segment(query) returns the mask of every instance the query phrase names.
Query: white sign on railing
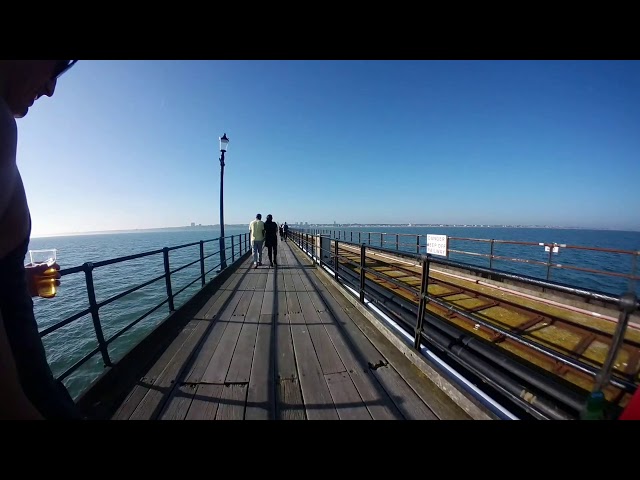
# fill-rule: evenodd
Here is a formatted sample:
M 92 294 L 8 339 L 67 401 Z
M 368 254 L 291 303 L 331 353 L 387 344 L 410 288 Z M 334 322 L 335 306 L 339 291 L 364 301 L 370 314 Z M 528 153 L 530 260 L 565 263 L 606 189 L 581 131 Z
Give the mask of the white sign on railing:
M 447 257 L 448 245 L 447 235 L 439 235 L 427 234 L 427 254 L 430 254 L 443 256 Z

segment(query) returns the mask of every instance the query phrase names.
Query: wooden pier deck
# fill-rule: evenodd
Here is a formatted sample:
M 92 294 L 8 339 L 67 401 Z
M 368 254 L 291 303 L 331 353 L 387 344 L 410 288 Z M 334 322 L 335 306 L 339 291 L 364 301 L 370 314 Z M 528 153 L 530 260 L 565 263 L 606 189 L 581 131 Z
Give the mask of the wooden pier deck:
M 209 420 L 238 419 L 363 419 L 470 419 L 465 412 L 423 374 L 379 332 L 368 321 L 339 291 L 319 275 L 309 260 L 287 242 L 279 242 L 278 268 L 269 268 L 266 248 L 263 255 L 263 266 L 253 269 L 251 258 L 245 260 L 186 325 L 159 358 L 139 380 L 113 415 L 112 419 L 202 419 Z

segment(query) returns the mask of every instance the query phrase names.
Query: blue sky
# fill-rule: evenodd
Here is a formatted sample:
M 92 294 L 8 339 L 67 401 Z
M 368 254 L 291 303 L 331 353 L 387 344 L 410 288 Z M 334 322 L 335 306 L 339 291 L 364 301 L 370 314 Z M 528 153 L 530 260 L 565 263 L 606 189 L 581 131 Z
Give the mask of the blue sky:
M 248 223 L 257 212 L 273 214 L 276 221 L 302 222 L 537 224 L 640 230 L 640 89 L 640 61 L 86 61 L 82 60 L 60 79 L 54 97 L 39 99 L 25 118 L 19 120 L 18 164 L 27 190 L 35 235 L 70 232 L 219 223 L 219 136 L 226 132 L 230 140 L 225 169 L 225 223 Z

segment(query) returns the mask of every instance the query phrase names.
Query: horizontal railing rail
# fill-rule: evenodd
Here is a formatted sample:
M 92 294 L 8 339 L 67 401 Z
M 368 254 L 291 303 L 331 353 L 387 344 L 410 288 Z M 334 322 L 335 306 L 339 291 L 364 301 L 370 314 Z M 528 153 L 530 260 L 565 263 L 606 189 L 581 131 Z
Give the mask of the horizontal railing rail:
M 553 269 L 588 273 L 596 275 L 620 278 L 628 280 L 631 290 L 640 277 L 638 270 L 640 251 L 566 244 L 565 243 L 535 242 L 450 236 L 447 240 L 455 242 L 471 242 L 489 244 L 489 252 L 470 251 L 447 247 L 447 255 L 452 253 L 472 257 L 479 257 L 487 259 L 489 268 L 493 268 L 494 260 L 505 262 L 522 263 L 546 267 L 545 279 L 550 280 Z M 412 250 L 419 254 L 426 251 L 426 234 L 375 232 L 370 232 L 330 229 L 307 230 L 316 235 L 321 234 L 328 234 L 333 238 L 340 240 L 384 247 L 395 244 L 395 250 Z M 559 253 L 561 249 L 587 252 L 626 255 L 630 260 L 629 273 L 608 271 L 571 264 L 554 262 L 553 255 Z M 495 254 L 495 245 L 511 245 L 538 249 L 542 247 L 547 255 L 546 261 Z M 399 241 L 411 238 L 411 241 Z
M 352 235 L 342 240 L 329 234 L 290 229 L 290 235 L 296 244 L 311 257 L 314 263 L 326 266 L 333 270 L 333 276 L 338 283 L 347 283 L 359 290 L 358 295 L 360 302 L 364 303 L 367 286 L 367 275 L 381 279 L 407 292 L 418 302 L 417 317 L 414 324 L 414 346 L 418 351 L 425 334 L 424 325 L 426 303 L 430 302 L 501 335 L 536 351 L 561 364 L 572 367 L 594 378 L 594 388 L 591 395 L 599 395 L 606 384 L 610 383 L 626 392 L 633 393 L 637 387 L 634 382 L 620 376 L 612 374 L 613 361 L 622 345 L 625 331 L 631 314 L 640 310 L 640 302 L 634 292 L 616 295 L 529 276 L 469 264 L 427 254 L 423 255 L 406 251 L 375 246 L 365 242 L 357 243 L 351 241 Z M 429 270 L 432 265 L 437 265 L 461 268 L 479 274 L 488 274 L 493 278 L 513 280 L 554 291 L 576 295 L 608 304 L 619 310 L 619 318 L 607 356 L 601 368 L 551 348 L 518 332 L 495 325 L 472 312 L 465 311 L 438 298 L 428 292 L 428 284 Z M 384 254 L 411 259 L 420 267 L 421 285 L 411 286 L 383 273 L 366 266 L 366 259 L 371 258 L 384 263 Z M 341 247 L 350 249 L 355 255 L 358 251 L 360 255 L 360 264 L 340 253 Z M 348 274 L 346 265 L 354 266 L 354 273 Z M 359 285 L 353 284 L 358 270 L 360 278 Z M 398 297 L 398 293 L 389 291 L 389 295 Z M 367 257 L 367 253 L 379 255 Z M 362 241 L 362 235 L 357 239 Z
M 95 337 L 99 345 L 78 360 L 56 378 L 61 381 L 69 376 L 97 354 L 101 353 L 105 368 L 115 365 L 108 350 L 108 346 L 136 325 L 167 303 L 169 307 L 169 313 L 175 311 L 174 301 L 175 297 L 200 280 L 202 289 L 206 286 L 206 275 L 221 267 L 221 261 L 205 272 L 205 260 L 220 254 L 220 250 L 204 255 L 204 245 L 213 242 L 220 242 L 220 237 L 212 239 L 202 240 L 188 243 L 95 262 L 87 262 L 79 266 L 61 269 L 59 274 L 63 277 L 84 272 L 89 307 L 73 314 L 65 319 L 43 329 L 39 332 L 41 338 L 45 337 L 65 326 L 70 324 L 90 314 L 92 318 Z M 163 254 L 164 273 L 127 289 L 99 302 L 96 299 L 93 275 L 94 269 L 114 265 L 160 254 Z M 155 283 L 165 278 L 166 296 L 157 304 L 107 338 L 105 338 L 100 313 L 101 308 Z M 242 257 L 249 249 L 248 233 L 224 237 L 225 252 L 231 251 L 229 267 Z M 199 258 L 171 270 L 169 252 L 195 246 L 199 246 Z M 181 271 L 200 263 L 200 271 L 197 277 L 173 292 L 172 276 Z M 230 238 L 230 245 L 226 244 Z

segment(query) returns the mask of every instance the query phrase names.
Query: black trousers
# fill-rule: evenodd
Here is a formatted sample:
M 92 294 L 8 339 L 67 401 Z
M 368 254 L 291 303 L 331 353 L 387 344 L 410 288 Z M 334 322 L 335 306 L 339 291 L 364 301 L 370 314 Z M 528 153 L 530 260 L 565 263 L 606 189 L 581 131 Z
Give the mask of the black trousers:
M 266 245 L 268 252 L 268 257 L 271 263 L 275 260 L 277 264 L 277 241 L 272 241 L 274 242 L 270 242 Z

